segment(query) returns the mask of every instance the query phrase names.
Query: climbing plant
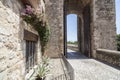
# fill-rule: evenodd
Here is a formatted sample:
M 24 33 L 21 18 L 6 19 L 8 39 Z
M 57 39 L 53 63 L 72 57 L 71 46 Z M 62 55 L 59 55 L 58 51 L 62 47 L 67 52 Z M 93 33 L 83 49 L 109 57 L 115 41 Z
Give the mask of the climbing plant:
M 39 23 L 35 25 L 35 27 L 38 32 L 40 37 L 41 44 L 42 48 L 41 46 L 41 50 L 44 54 L 44 51 L 46 47 L 47 43 L 49 39 L 49 33 L 48 24 L 46 23 L 43 24 L 43 22 L 39 22 Z
M 37 30 L 40 37 L 41 46 L 41 50 L 43 54 L 45 50 L 45 48 L 49 39 L 49 32 L 48 25 L 47 21 L 43 21 L 42 16 L 41 15 L 36 13 L 33 8 L 29 5 L 26 5 L 26 8 L 22 11 L 21 15 L 24 21 L 25 21 L 29 24 L 30 24 Z

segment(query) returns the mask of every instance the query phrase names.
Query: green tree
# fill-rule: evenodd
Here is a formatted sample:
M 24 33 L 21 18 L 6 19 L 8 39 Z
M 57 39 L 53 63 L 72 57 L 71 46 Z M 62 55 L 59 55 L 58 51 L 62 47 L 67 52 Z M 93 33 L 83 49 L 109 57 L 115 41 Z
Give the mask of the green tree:
M 76 41 L 68 41 L 67 44 L 78 44 L 78 42 Z
M 117 50 L 120 51 L 120 34 L 118 34 L 117 37 Z

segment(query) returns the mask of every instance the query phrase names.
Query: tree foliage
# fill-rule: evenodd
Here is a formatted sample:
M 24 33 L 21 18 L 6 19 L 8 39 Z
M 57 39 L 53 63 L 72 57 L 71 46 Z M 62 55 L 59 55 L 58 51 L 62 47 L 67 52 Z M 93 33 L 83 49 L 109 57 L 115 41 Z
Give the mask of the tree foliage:
M 66 43 L 71 44 L 78 44 L 78 42 L 76 41 L 69 41 Z
M 120 34 L 118 34 L 117 37 L 117 50 L 120 51 Z

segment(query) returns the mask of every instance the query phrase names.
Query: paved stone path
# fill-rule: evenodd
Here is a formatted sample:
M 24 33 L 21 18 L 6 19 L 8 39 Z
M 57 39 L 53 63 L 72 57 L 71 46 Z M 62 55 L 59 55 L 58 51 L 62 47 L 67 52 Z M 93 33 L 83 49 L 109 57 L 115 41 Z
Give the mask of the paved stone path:
M 57 58 L 55 59 L 51 59 L 50 62 L 50 66 L 51 66 L 50 70 L 50 74 L 52 74 L 54 78 L 55 77 L 56 77 L 64 73 L 62 64 L 61 63 L 61 58 Z
M 90 59 L 86 57 L 79 53 L 75 52 L 71 50 L 68 50 L 68 59 L 67 59 L 72 66 L 73 66 L 75 73 L 75 80 L 120 80 L 120 70 L 114 68 L 110 66 L 96 60 L 92 59 Z

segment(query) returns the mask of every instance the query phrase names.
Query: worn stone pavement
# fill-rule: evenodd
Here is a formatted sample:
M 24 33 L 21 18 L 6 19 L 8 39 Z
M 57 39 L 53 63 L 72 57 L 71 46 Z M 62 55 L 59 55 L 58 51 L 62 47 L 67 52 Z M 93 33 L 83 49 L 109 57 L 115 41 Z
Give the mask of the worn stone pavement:
M 68 49 L 68 57 L 67 59 L 74 69 L 75 75 L 75 80 L 120 80 L 120 70 L 117 69 L 105 64 L 94 59 L 90 59 L 77 52 L 73 51 Z

